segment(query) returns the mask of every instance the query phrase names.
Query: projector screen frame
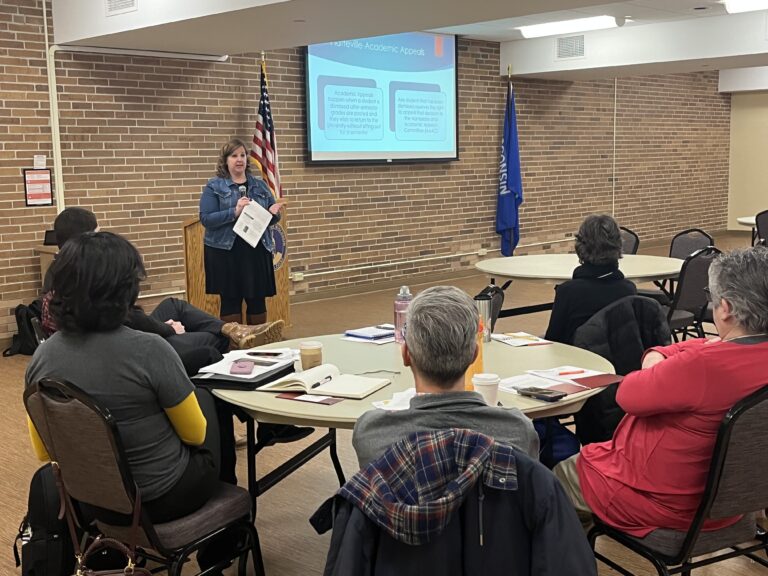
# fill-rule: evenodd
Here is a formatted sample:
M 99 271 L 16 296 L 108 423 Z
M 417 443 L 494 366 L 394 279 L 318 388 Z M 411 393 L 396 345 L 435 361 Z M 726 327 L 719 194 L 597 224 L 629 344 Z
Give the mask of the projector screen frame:
M 459 73 L 458 44 L 459 36 L 454 34 L 423 32 L 429 34 L 453 37 L 454 65 L 454 72 L 453 76 L 455 100 L 454 127 L 455 149 L 455 156 L 437 157 L 433 158 L 425 157 L 393 158 L 333 159 L 313 159 L 310 146 L 311 140 L 311 115 L 309 69 L 309 46 L 304 46 L 303 50 L 305 109 L 305 127 L 304 134 L 306 139 L 305 148 L 305 164 L 312 166 L 320 166 L 369 165 L 376 166 L 398 164 L 441 164 L 455 162 L 460 160 L 460 153 L 459 146 L 460 138 L 459 129 L 460 99 L 458 77 Z

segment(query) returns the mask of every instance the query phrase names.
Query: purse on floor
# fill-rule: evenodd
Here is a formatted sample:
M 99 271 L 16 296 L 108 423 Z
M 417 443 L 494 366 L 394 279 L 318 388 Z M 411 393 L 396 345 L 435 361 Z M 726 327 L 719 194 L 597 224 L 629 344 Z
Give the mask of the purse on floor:
M 58 464 L 53 462 L 52 467 L 60 495 L 60 507 L 59 517 L 65 517 L 69 528 L 76 560 L 74 576 L 151 576 L 151 572 L 145 568 L 136 566 L 135 542 L 137 538 L 141 504 L 141 497 L 137 495 L 132 516 L 131 533 L 131 542 L 127 545 L 115 539 L 98 536 L 88 545 L 84 553 L 81 550 L 79 541 L 75 527 L 76 520 L 69 496 L 65 489 Z M 88 568 L 88 561 L 92 559 L 105 550 L 112 550 L 122 555 L 125 559 L 125 566 L 120 568 L 114 568 L 103 570 L 95 570 Z
M 151 572 L 145 568 L 136 566 L 136 559 L 133 547 L 130 548 L 121 542 L 110 538 L 97 537 L 87 548 L 83 555 L 79 554 L 79 545 L 75 543 L 76 556 L 78 560 L 76 564 L 74 576 L 108 576 L 112 575 L 133 576 L 151 576 Z M 105 549 L 109 549 L 118 552 L 124 556 L 126 561 L 125 567 L 105 570 L 93 570 L 87 567 L 89 559 L 94 558 L 97 554 Z

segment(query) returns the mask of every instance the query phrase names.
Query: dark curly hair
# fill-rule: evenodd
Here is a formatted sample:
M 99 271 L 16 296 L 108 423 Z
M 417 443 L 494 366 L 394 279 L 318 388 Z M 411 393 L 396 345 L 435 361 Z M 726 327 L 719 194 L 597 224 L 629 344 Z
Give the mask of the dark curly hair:
M 240 147 L 244 148 L 246 155 L 245 174 L 251 174 L 250 163 L 248 157 L 249 151 L 247 146 L 241 139 L 233 138 L 221 147 L 217 161 L 216 171 L 216 175 L 222 178 L 230 178 L 227 162 L 228 157 Z
M 108 232 L 90 232 L 73 237 L 65 244 L 52 265 L 52 294 L 49 311 L 60 330 L 79 333 L 112 331 L 125 322 L 129 309 L 135 304 L 139 291 L 139 282 L 145 278 L 145 270 L 140 254 L 131 243 L 119 235 Z
M 583 221 L 575 238 L 575 250 L 581 264 L 605 265 L 616 264 L 621 257 L 622 249 L 620 230 L 615 220 L 607 215 L 590 215 Z

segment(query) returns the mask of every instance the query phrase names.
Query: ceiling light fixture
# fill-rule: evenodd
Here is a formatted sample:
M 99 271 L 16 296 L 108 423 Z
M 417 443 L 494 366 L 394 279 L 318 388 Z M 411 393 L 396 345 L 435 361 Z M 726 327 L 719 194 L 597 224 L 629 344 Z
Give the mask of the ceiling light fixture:
M 768 0 L 724 0 L 723 5 L 724 3 L 726 11 L 730 14 L 764 10 L 768 10 Z
M 617 27 L 624 24 L 623 19 L 618 19 L 612 16 L 603 15 L 599 16 L 538 24 L 526 26 L 522 26 L 517 28 L 525 38 L 533 38 L 587 31 L 605 29 Z

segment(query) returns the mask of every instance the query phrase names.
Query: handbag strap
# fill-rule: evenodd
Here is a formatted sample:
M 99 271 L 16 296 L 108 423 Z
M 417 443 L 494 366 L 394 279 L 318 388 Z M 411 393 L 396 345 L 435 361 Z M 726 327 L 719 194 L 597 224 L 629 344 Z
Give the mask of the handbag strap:
M 79 539 L 75 527 L 75 522 L 70 499 L 68 494 L 64 486 L 58 462 L 52 461 L 51 465 L 58 490 L 60 499 L 60 506 L 58 515 L 58 519 L 66 518 L 70 536 L 78 565 L 80 565 L 82 558 L 82 551 L 80 547 Z
M 59 493 L 60 499 L 59 519 L 66 518 L 75 554 L 79 574 L 84 566 L 86 559 L 101 548 L 115 548 L 128 558 L 128 563 L 125 569 L 125 574 L 140 573 L 146 573 L 135 567 L 135 552 L 140 520 L 141 502 L 141 494 L 137 488 L 136 496 L 133 508 L 130 535 L 130 539 L 127 546 L 123 543 L 114 539 L 97 537 L 88 547 L 83 554 L 75 527 L 76 519 L 69 495 L 65 488 L 58 463 L 52 460 L 51 464 Z

